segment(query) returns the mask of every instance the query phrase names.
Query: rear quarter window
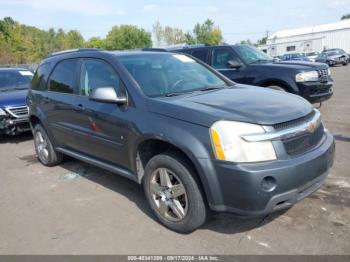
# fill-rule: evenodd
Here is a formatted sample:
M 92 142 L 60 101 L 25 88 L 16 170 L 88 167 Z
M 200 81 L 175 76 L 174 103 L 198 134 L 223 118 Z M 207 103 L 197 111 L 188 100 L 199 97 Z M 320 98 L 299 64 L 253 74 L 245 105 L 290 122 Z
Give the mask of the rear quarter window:
M 207 62 L 208 53 L 208 49 L 204 49 L 200 50 L 196 50 L 192 52 L 192 56 L 204 62 Z
M 49 63 L 44 63 L 46 64 L 41 64 L 36 71 L 33 78 L 31 88 L 34 90 L 44 90 L 46 89 L 47 79 L 49 71 L 50 65 Z

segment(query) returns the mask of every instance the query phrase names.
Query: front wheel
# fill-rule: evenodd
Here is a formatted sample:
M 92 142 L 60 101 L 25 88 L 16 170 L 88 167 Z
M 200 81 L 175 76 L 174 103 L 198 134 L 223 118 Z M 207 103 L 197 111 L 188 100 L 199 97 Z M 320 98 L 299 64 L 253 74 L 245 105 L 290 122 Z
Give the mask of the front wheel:
M 203 196 L 199 187 L 199 183 L 196 178 L 193 170 L 181 156 L 169 153 L 157 155 L 150 160 L 145 169 L 145 173 L 143 183 L 145 195 L 151 208 L 161 223 L 170 229 L 180 233 L 189 233 L 201 226 L 206 221 L 206 208 Z

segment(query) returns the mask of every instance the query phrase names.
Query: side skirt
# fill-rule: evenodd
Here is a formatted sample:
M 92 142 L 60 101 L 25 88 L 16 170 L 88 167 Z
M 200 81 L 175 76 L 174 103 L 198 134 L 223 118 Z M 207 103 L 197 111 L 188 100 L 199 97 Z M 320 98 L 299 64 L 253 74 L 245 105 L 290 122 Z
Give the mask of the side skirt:
M 74 158 L 90 164 L 101 168 L 117 174 L 127 178 L 137 183 L 139 183 L 139 182 L 137 178 L 134 174 L 129 171 L 119 167 L 109 164 L 106 163 L 88 156 L 81 154 L 71 150 L 59 147 L 55 149 L 59 152 Z

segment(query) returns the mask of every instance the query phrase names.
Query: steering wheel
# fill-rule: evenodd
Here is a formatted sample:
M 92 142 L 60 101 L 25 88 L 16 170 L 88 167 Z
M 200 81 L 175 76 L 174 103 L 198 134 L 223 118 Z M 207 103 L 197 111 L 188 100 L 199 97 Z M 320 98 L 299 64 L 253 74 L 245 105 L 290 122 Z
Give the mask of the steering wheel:
M 176 90 L 175 89 L 182 83 L 188 82 L 188 80 L 187 80 L 183 78 L 178 80 L 171 86 L 170 91 Z

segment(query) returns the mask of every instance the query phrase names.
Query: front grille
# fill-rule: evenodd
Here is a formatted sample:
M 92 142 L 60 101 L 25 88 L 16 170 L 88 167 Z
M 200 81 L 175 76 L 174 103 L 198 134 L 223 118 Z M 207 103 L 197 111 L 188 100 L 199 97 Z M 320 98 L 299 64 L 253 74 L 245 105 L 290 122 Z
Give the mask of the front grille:
M 319 70 L 317 71 L 319 76 L 320 81 L 321 83 L 325 83 L 328 82 L 328 69 L 322 69 L 324 70 Z
M 314 109 L 312 112 L 305 116 L 297 119 L 285 122 L 280 123 L 273 125 L 274 129 L 277 131 L 281 130 L 282 129 L 286 129 L 294 127 L 306 122 L 310 120 L 314 117 L 315 113 Z
M 324 134 L 324 128 L 322 124 L 312 133 L 304 134 L 303 135 L 290 138 L 283 140 L 282 141 L 285 148 L 287 154 L 292 155 L 292 156 L 301 154 L 306 152 L 316 146 L 321 140 Z
M 12 117 L 19 118 L 23 118 L 28 116 L 29 112 L 28 107 L 26 106 L 20 106 L 18 107 L 12 107 L 6 108 L 6 110 Z

